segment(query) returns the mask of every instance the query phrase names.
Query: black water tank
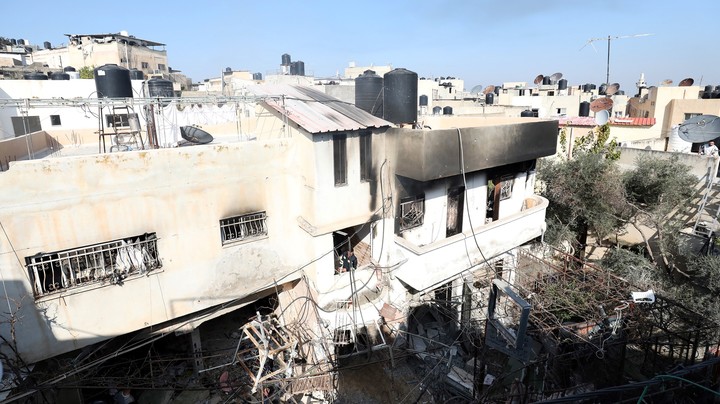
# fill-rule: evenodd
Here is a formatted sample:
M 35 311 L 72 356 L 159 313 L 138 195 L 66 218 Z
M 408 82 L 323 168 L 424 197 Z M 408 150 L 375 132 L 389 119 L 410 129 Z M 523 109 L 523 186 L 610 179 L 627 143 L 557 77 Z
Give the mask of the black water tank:
M 63 68 L 63 71 L 66 72 L 74 72 L 77 70 L 73 67 L 71 66 L 67 66 Z
M 23 75 L 24 80 L 48 80 L 48 76 L 46 74 L 38 72 L 34 72 L 32 73 L 28 73 Z
M 494 102 L 494 98 L 495 96 L 494 92 L 488 92 L 485 96 L 485 104 L 490 105 L 492 105 Z
M 442 108 L 438 106 L 434 106 L 432 111 L 433 115 L 440 115 L 442 111 Z
M 558 82 L 558 90 L 566 90 L 568 86 L 568 83 L 566 79 L 560 79 Z
M 542 85 L 549 85 L 551 84 L 551 80 L 550 76 L 544 76 L 542 81 Z
M 296 62 L 297 66 L 297 75 L 301 76 L 305 76 L 304 62 L 302 61 L 298 61 Z
M 10 41 L 11 45 L 16 46 L 18 43 L 16 39 L 10 39 Z
M 253 73 L 253 80 L 258 80 L 258 81 L 263 79 L 262 73 Z
M 711 85 L 706 85 L 704 88 L 704 92 L 707 93 L 712 93 L 713 89 L 713 86 Z
M 290 75 L 298 75 L 298 63 L 296 62 L 291 62 L 290 65 Z
M 590 112 L 590 102 L 586 101 L 584 101 L 580 103 L 579 108 L 579 116 L 584 117 L 588 117 Z
M 426 95 L 420 95 L 419 100 L 419 105 L 422 106 L 428 106 L 428 96 Z
M 442 111 L 443 113 L 443 115 L 451 115 L 453 114 L 453 110 L 452 107 L 448 106 L 445 106 Z
M 706 91 L 702 91 L 701 94 L 701 98 L 704 99 L 710 99 L 711 97 L 712 92 L 710 91 L 711 92 Z
M 130 69 L 129 73 L 130 75 L 131 80 L 144 80 L 144 75 L 143 71 L 136 69 Z
M 590 84 L 590 89 L 592 90 L 594 90 L 598 87 L 594 84 Z
M 606 95 L 608 86 L 606 85 L 608 84 L 601 84 L 599 88 L 598 93 L 600 95 Z
M 625 91 L 623 90 L 618 90 L 615 95 L 625 95 Z
M 173 88 L 173 83 L 169 80 L 158 78 L 151 78 L 146 82 L 148 95 L 150 97 L 174 97 L 175 95 Z
M 383 113 L 384 119 L 397 124 L 408 123 L 415 123 L 417 119 L 418 83 L 418 74 L 403 68 L 397 68 L 384 75 L 383 90 Z
M 44 44 L 44 49 L 48 49 L 46 50 L 52 49 L 51 43 L 49 41 L 45 41 Z
M 500 92 L 502 88 L 500 85 L 496 85 L 498 86 L 495 86 L 494 91 L 495 95 L 498 96 L 500 95 Z
M 592 89 L 591 84 L 587 83 L 582 86 L 582 91 L 585 92 L 591 92 Z
M 284 66 L 289 66 L 291 63 L 291 56 L 288 54 L 283 54 L 281 57 L 282 62 L 281 65 Z
M 62 72 L 55 72 L 50 75 L 50 80 L 70 80 L 70 76 L 68 73 Z
M 98 98 L 132 98 L 133 95 L 129 69 L 113 64 L 107 64 L 94 69 L 94 79 Z
M 372 70 L 366 70 L 363 74 L 355 78 L 355 106 L 379 118 L 383 118 L 383 78 L 378 75 Z
M 525 110 L 521 112 L 521 117 L 534 117 L 534 112 L 531 110 Z
M 714 90 L 712 93 L 712 98 L 715 99 L 720 98 L 720 90 Z

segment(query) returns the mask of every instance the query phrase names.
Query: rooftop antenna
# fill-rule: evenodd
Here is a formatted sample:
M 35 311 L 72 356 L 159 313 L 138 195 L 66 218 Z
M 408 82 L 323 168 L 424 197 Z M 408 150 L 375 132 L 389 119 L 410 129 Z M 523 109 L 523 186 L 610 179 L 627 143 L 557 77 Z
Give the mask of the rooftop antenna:
M 590 103 L 590 111 L 597 113 L 604 110 L 608 110 L 613 107 L 613 102 L 612 98 L 606 97 L 601 97 L 596 99 Z
M 543 73 L 536 76 L 536 77 L 533 81 L 534 84 L 538 85 L 542 84 L 544 77 Z
M 481 92 L 482 94 L 483 86 L 484 85 L 477 85 L 471 88 L 470 93 L 476 96 L 478 96 Z
M 483 90 L 483 94 L 486 95 L 489 93 L 494 91 L 495 90 L 495 86 L 494 85 L 490 85 Z
M 550 77 L 551 82 L 554 84 L 558 82 L 563 76 L 563 74 L 559 72 L 552 74 Z
M 650 33 L 645 33 L 643 34 L 639 34 L 619 36 L 612 36 L 608 35 L 607 38 L 592 38 L 587 41 L 585 45 L 579 49 L 581 50 L 589 44 L 595 49 L 593 42 L 603 40 L 607 40 L 607 58 L 606 83 L 610 83 L 609 77 L 610 75 L 610 58 L 611 40 L 618 39 L 640 37 L 655 35 Z
M 663 80 L 660 84 L 663 86 L 668 86 L 672 84 L 673 82 L 673 80 L 671 79 L 665 79 L 667 80 Z
M 595 113 L 595 121 L 596 125 L 601 126 L 608 122 L 609 118 L 609 112 L 606 110 L 601 110 Z
M 606 96 L 611 96 L 615 94 L 619 91 L 620 85 L 619 83 L 611 83 L 613 84 L 609 84 L 606 89 Z

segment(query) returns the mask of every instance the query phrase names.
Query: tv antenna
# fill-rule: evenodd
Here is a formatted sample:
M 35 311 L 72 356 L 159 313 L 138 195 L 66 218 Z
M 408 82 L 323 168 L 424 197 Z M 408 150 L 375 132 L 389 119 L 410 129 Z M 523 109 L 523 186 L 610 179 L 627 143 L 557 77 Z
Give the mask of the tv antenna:
M 610 73 L 610 57 L 611 41 L 615 39 L 619 39 L 641 37 L 650 36 L 655 34 L 649 33 L 643 33 L 645 34 L 640 34 L 617 36 L 611 36 L 609 35 L 605 38 L 592 38 L 587 41 L 580 49 L 581 50 L 589 44 L 592 46 L 595 51 L 597 51 L 594 46 L 592 42 L 607 40 L 607 62 L 606 79 L 605 83 L 610 83 L 609 77 Z

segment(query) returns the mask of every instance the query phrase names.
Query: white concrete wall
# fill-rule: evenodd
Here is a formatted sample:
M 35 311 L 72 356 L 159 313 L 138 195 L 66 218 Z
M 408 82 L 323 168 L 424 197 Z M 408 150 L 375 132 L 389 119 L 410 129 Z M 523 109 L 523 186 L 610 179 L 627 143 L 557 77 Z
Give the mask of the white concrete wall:
M 10 300 L 20 305 L 17 341 L 23 358 L 30 362 L 81 347 L 106 338 L 149 326 L 244 296 L 269 284 L 317 257 L 318 252 L 331 247 L 327 240 L 318 239 L 321 247 L 297 225 L 298 174 L 288 168 L 294 149 L 286 140 L 199 146 L 182 148 L 27 161 L 11 164 L 10 170 L 0 173 L 0 187 L 14 191 L 0 194 L 0 220 L 5 230 L 0 242 L 0 267 Z M 158 239 L 158 250 L 164 266 L 145 277 L 126 281 L 123 286 L 108 284 L 101 287 L 50 295 L 34 301 L 29 275 L 24 265 L 24 257 L 140 235 L 146 232 L 156 232 Z M 222 247 L 220 238 L 219 219 L 260 210 L 267 211 L 268 238 Z M 7 336 L 8 329 L 4 326 L 0 332 Z

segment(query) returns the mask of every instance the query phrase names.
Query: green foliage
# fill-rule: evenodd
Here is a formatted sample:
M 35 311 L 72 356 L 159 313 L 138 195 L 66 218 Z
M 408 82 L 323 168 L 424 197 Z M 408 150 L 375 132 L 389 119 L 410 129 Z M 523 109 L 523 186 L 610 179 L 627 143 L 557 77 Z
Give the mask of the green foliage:
M 79 74 L 81 79 L 93 79 L 94 77 L 94 66 L 85 66 L 81 68 L 80 67 Z
M 618 146 L 616 139 L 610 139 L 610 131 L 609 122 L 603 125 L 595 127 L 584 136 L 577 137 L 574 142 L 572 156 L 576 157 L 581 154 L 596 154 L 601 155 L 610 160 L 615 161 L 619 159 L 621 153 Z
M 635 168 L 625 174 L 623 178 L 628 198 L 631 203 L 640 205 L 651 211 L 660 210 L 660 214 L 668 214 L 669 210 L 680 204 L 688 201 L 694 194 L 693 187 L 698 183 L 698 179 L 689 172 L 690 167 L 680 162 L 678 156 L 674 155 L 669 158 L 660 158 L 647 155 L 640 155 L 635 162 Z
M 543 160 L 538 171 L 540 180 L 545 186 L 539 193 L 551 201 L 548 217 L 556 218 L 556 224 L 561 224 L 570 228 L 577 233 L 589 230 L 599 236 L 605 236 L 622 224 L 619 219 L 625 214 L 627 207 L 619 170 L 613 160 L 607 159 L 602 154 L 590 153 L 580 153 L 573 160 L 559 161 Z M 579 234 L 578 240 L 583 235 Z

